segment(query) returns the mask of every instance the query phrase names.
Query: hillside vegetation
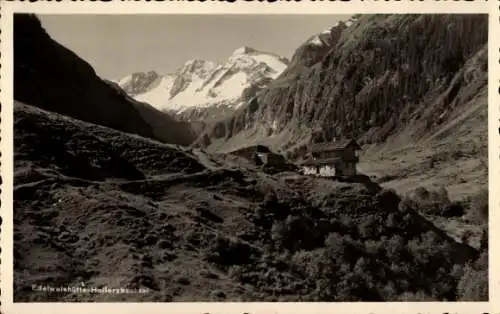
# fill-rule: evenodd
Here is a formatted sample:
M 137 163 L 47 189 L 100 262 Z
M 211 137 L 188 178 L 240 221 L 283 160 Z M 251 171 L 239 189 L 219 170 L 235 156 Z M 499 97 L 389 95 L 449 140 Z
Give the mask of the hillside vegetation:
M 33 15 L 15 15 L 14 99 L 14 301 L 488 301 L 488 213 L 486 123 L 487 16 L 477 15 L 370 15 L 352 18 L 353 25 L 338 24 L 321 46 L 305 44 L 297 50 L 288 68 L 277 79 L 246 94 L 250 102 L 196 141 L 209 149 L 182 146 L 193 143 L 193 128 L 130 98 L 117 84 L 99 79 L 87 63 L 50 38 Z M 289 162 L 294 160 L 312 137 L 330 140 L 336 137 L 357 137 L 365 145 L 359 176 L 344 180 L 301 175 L 295 165 L 260 166 L 252 158 L 253 144 L 268 144 L 272 151 L 285 151 Z M 147 294 L 109 294 L 32 291 L 32 285 L 126 288 L 148 288 Z M 436 190 L 422 187 L 439 183 L 447 186 Z M 247 146 L 230 154 L 214 154 L 210 149 L 219 153 Z M 417 190 L 404 194 L 408 185 Z
M 223 160 L 218 160 L 219 167 L 209 167 L 207 160 L 217 161 L 217 157 L 183 150 L 63 116 L 17 102 L 15 106 L 14 243 L 15 301 L 109 301 L 113 300 L 164 301 L 334 301 L 458 300 L 465 296 L 475 300 L 487 298 L 487 260 L 474 248 L 457 242 L 420 215 L 415 209 L 402 203 L 398 195 L 367 181 L 347 183 L 302 176 L 289 171 L 271 175 L 242 166 L 230 166 Z M 148 294 L 85 294 L 34 292 L 29 289 L 32 284 L 61 285 L 81 285 L 82 281 L 88 287 L 109 287 L 150 288 Z M 470 292 L 471 283 L 482 290 Z
M 399 141 L 398 145 L 419 143 L 426 140 L 439 141 L 487 134 L 487 52 L 488 20 L 486 15 L 433 14 L 429 15 L 379 15 L 360 15 L 352 25 L 347 27 L 343 24 L 333 28 L 328 46 L 320 47 L 307 43 L 297 49 L 291 64 L 282 75 L 261 92 L 258 97 L 239 110 L 229 119 L 216 125 L 212 131 L 207 133 L 210 140 L 208 148 L 217 150 L 240 146 L 244 143 L 265 144 L 272 148 L 291 152 L 294 157 L 303 145 L 320 132 L 326 141 L 336 138 L 350 137 L 358 139 L 362 144 L 372 144 L 380 146 L 388 141 Z M 462 127 L 462 122 L 477 120 L 483 123 L 466 124 L 472 128 Z

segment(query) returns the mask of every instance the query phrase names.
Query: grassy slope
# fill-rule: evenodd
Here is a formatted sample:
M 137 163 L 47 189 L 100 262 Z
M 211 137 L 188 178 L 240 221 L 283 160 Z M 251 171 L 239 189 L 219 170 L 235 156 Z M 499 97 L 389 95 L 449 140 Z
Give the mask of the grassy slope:
M 398 197 L 390 193 L 377 194 L 376 186 L 359 183 L 342 183 L 287 173 L 271 175 L 240 166 L 235 159 L 229 164 L 197 151 L 184 151 L 174 147 L 76 120 L 17 103 L 15 109 L 14 246 L 15 300 L 109 301 L 113 300 L 200 301 L 218 300 L 275 301 L 307 300 L 312 301 L 426 299 L 456 299 L 459 276 L 454 270 L 468 260 L 477 257 L 477 250 L 458 244 L 411 209 L 398 209 Z M 82 282 L 89 286 L 128 287 L 147 287 L 153 290 L 143 295 L 97 295 L 32 293 L 30 284 L 75 285 Z
M 92 123 L 107 126 L 120 131 L 147 137 L 166 143 L 189 145 L 196 139 L 190 124 L 177 121 L 171 116 L 159 111 L 147 104 L 137 102 L 127 95 L 114 83 L 101 79 L 90 65 L 73 52 L 52 39 L 44 29 L 36 16 L 25 14 L 14 14 L 14 99 L 47 110 L 69 116 Z

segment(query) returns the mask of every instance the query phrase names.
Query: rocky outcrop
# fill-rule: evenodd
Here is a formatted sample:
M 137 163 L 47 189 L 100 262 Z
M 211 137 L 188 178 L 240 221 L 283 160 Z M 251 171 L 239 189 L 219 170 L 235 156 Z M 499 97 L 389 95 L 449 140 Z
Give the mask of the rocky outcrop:
M 160 76 L 157 72 L 153 71 L 146 72 L 137 72 L 130 75 L 117 82 L 118 84 L 127 94 L 132 96 L 140 93 L 160 78 Z

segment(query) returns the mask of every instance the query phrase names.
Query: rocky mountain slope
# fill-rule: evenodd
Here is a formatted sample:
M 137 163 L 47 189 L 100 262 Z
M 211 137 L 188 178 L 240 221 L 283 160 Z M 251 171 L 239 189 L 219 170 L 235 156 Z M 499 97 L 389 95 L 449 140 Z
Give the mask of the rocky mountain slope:
M 455 141 L 487 134 L 487 50 L 488 20 L 486 15 L 370 15 L 356 16 L 346 23 L 340 23 L 318 36 L 313 37 L 297 49 L 287 69 L 247 104 L 239 108 L 232 117 L 217 124 L 199 139 L 199 144 L 214 150 L 222 151 L 249 144 L 265 144 L 272 148 L 290 152 L 292 156 L 297 156 L 304 144 L 317 139 L 331 140 L 344 137 L 354 137 L 364 144 L 382 145 L 391 142 L 402 144 L 418 143 L 427 140 L 437 142 L 449 139 Z
M 386 301 L 461 300 L 468 287 L 473 287 L 472 300 L 487 298 L 487 256 L 468 246 L 455 241 L 404 203 L 392 191 L 383 191 L 375 184 L 365 181 L 347 183 L 283 172 L 273 175 L 210 155 L 198 150 L 184 150 L 16 102 L 14 110 L 14 301 Z M 99 293 L 39 292 L 31 290 L 32 285 L 125 288 L 148 288 L 148 293 L 117 294 Z
M 116 85 L 110 82 L 101 80 L 90 65 L 75 54 L 52 39 L 45 31 L 35 15 L 17 14 L 14 17 L 14 99 L 34 106 L 126 132 L 143 136 L 163 142 L 185 145 L 192 143 L 195 138 L 194 133 L 189 124 L 178 121 L 167 114 L 161 112 L 146 104 L 134 100 L 125 93 Z
M 249 47 L 242 47 L 235 50 L 226 62 L 219 64 L 213 62 L 200 60 L 190 60 L 174 73 L 165 75 L 160 75 L 154 71 L 139 73 L 134 73 L 122 79 L 117 82 L 126 92 L 137 100 L 148 103 L 159 110 L 180 115 L 183 119 L 208 122 L 221 120 L 240 106 L 255 96 L 258 91 L 264 87 L 273 79 L 279 76 L 288 64 L 287 60 L 274 54 L 258 51 Z
M 15 17 L 14 185 L 13 189 L 14 243 L 14 301 L 465 301 L 484 301 L 488 299 L 487 190 L 467 209 L 471 217 L 482 211 L 478 245 L 467 244 L 464 238 L 439 228 L 432 214 L 460 216 L 466 207 L 460 203 L 444 201 L 423 189 L 408 200 L 363 176 L 341 181 L 302 175 L 291 168 L 268 169 L 232 154 L 210 154 L 203 150 L 159 142 L 189 143 L 190 133 L 180 124 L 149 105 L 132 100 L 116 83 L 98 79 L 89 65 L 50 39 L 34 16 Z M 219 127 L 220 136 L 226 145 L 240 136 L 237 116 L 245 115 L 249 130 L 264 122 L 253 119 L 264 112 L 278 115 L 280 106 L 259 104 L 273 95 L 286 100 L 289 94 L 274 93 L 278 83 L 283 91 L 300 86 L 318 91 L 317 101 L 324 101 L 321 91 L 330 85 L 310 86 L 303 82 L 302 71 L 312 73 L 338 59 L 330 60 L 330 45 L 358 45 L 344 39 L 346 29 L 382 19 L 396 23 L 402 30 L 420 25 L 417 34 L 426 34 L 427 27 L 444 19 L 449 31 L 459 27 L 463 32 L 473 26 L 481 39 L 478 17 L 438 17 L 434 16 L 363 17 L 334 27 L 320 45 L 315 37 L 297 51 L 288 69 L 247 105 L 242 105 L 226 128 Z M 457 68 L 457 74 L 450 74 L 431 58 L 419 61 L 449 79 L 447 98 L 425 110 L 451 110 L 429 140 L 443 141 L 459 134 L 476 134 L 485 104 L 470 100 L 482 98 L 484 55 L 479 52 Z M 148 288 L 146 293 L 85 293 L 32 291 L 34 285 L 98 288 Z M 448 155 L 436 153 L 425 168 L 418 167 L 413 171 L 432 173 Z M 307 138 L 293 129 L 293 120 L 282 125 L 280 120 L 270 120 L 275 130 Z M 462 46 L 462 55 L 479 45 L 472 40 Z M 340 77 L 356 80 L 354 75 L 339 66 Z M 414 110 L 412 126 L 417 129 L 422 121 Z M 333 125 L 347 128 L 347 120 L 330 120 Z M 329 124 L 318 124 L 325 127 L 325 138 L 331 136 Z M 264 139 L 254 134 L 246 144 Z M 325 79 L 336 72 L 325 71 L 319 76 Z M 474 166 L 459 161 L 460 170 Z M 355 107 L 348 112 L 354 116 L 361 113 Z M 408 173 L 399 170 L 396 175 L 408 178 Z M 145 74 L 145 81 L 154 79 L 155 74 Z M 428 45 L 416 36 L 418 45 Z M 415 79 L 411 83 L 419 87 L 422 83 Z M 298 76 L 290 79 L 294 68 Z M 347 90 L 349 80 L 341 87 Z M 431 114 L 424 110 L 421 117 Z M 452 158 L 464 158 L 460 153 Z

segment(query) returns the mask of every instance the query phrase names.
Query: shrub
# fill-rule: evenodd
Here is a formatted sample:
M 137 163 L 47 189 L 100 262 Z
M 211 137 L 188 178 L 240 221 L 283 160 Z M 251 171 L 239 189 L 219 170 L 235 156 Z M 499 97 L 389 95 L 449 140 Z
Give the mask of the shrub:
M 387 216 L 386 225 L 386 227 L 389 229 L 394 229 L 399 227 L 401 222 L 401 215 L 397 213 L 392 213 Z
M 315 220 L 307 216 L 295 215 L 290 215 L 283 221 L 275 221 L 271 229 L 271 239 L 275 242 L 275 246 L 279 251 L 288 250 L 294 252 L 301 249 L 305 249 L 310 250 L 315 248 L 324 246 L 324 241 L 330 225 L 328 221 Z M 325 227 L 324 224 L 328 224 Z
M 489 289 L 488 268 L 488 251 L 483 251 L 475 262 L 466 264 L 460 271 L 456 271 L 456 275 L 462 275 L 457 285 L 457 297 L 459 301 L 488 301 L 489 298 L 488 293 Z
M 480 249 L 483 250 L 488 250 L 489 242 L 488 235 L 489 237 L 488 230 L 487 226 L 486 226 L 483 231 L 481 236 L 480 243 Z
M 291 262 L 298 271 L 304 271 L 313 275 L 318 275 L 318 270 L 315 266 L 314 262 L 320 258 L 320 254 L 316 251 L 311 251 L 299 250 L 292 255 Z
M 456 202 L 453 202 L 447 206 L 442 210 L 441 215 L 445 217 L 460 217 L 464 215 L 464 207 L 462 203 L 460 202 L 454 201 Z
M 327 255 L 345 262 L 349 265 L 354 266 L 354 264 L 361 255 L 364 254 L 364 243 L 354 240 L 348 235 L 343 236 L 336 233 L 332 233 L 328 235 L 325 241 Z
M 380 294 L 383 300 L 393 299 L 398 293 L 397 294 L 397 290 L 396 286 L 393 281 L 390 281 L 381 289 Z
M 399 203 L 398 210 L 402 213 L 406 213 L 416 209 L 417 207 L 417 203 L 411 199 L 407 197 L 406 197 L 402 199 L 403 200 Z
M 208 261 L 224 266 L 244 264 L 249 262 L 251 258 L 253 251 L 252 247 L 247 244 L 236 238 L 225 237 L 221 235 L 217 235 L 206 253 L 205 257 Z
M 489 297 L 488 294 L 488 273 L 487 269 L 475 269 L 472 265 L 467 265 L 465 268 L 463 277 L 460 280 L 457 287 L 457 293 L 460 301 L 488 301 Z
M 483 251 L 480 255 L 479 257 L 474 264 L 475 268 L 479 270 L 487 270 L 488 268 L 489 263 L 488 258 L 488 251 Z
M 273 189 L 268 189 L 266 194 L 265 195 L 263 203 L 264 203 L 265 207 L 272 207 L 277 205 L 278 203 L 278 198 L 276 194 Z
M 445 188 L 432 193 L 421 189 L 420 194 L 425 196 L 416 200 L 409 197 L 400 202 L 395 194 L 387 190 L 365 199 L 334 196 L 328 207 L 322 202 L 307 203 L 299 199 L 279 197 L 279 202 L 271 192 L 261 209 L 262 218 L 270 225 L 258 224 L 265 234 L 262 246 L 269 245 L 266 252 L 258 262 L 249 259 L 257 256 L 248 253 L 236 243 L 225 240 L 215 249 L 219 264 L 226 264 L 231 277 L 245 284 L 251 284 L 257 289 L 256 293 L 264 295 L 275 294 L 280 302 L 292 294 L 301 295 L 304 301 L 374 301 L 378 300 L 393 301 L 399 300 L 418 301 L 445 300 L 456 301 L 458 296 L 458 281 L 466 279 L 463 260 L 457 256 L 464 256 L 458 244 L 441 236 L 439 232 L 425 224 L 421 224 L 415 212 L 425 204 L 437 204 L 436 208 L 442 211 L 458 204 L 449 203 Z M 247 256 L 248 263 L 235 267 L 230 252 Z M 479 292 L 461 291 L 465 295 Z M 474 265 L 474 272 L 482 271 Z M 395 211 L 397 205 L 401 210 Z M 467 287 L 463 284 L 462 291 Z
M 418 187 L 406 195 L 400 206 L 400 210 L 412 209 L 422 214 L 449 217 L 463 216 L 463 204 L 456 202 L 451 202 L 449 198 L 447 190 L 443 187 L 440 187 L 434 191 L 430 191 L 422 187 Z
M 416 260 L 430 271 L 436 272 L 440 266 L 452 266 L 451 259 L 449 253 L 452 249 L 449 243 L 440 238 L 436 232 L 432 231 L 429 231 L 422 235 L 420 240 L 414 239 L 408 242 L 408 249 Z
M 402 257 L 402 253 L 406 250 L 405 246 L 406 246 L 405 240 L 400 236 L 399 235 L 395 235 L 388 240 L 386 246 L 387 257 L 390 259 L 394 260 L 398 260 Z
M 286 223 L 283 221 L 277 221 L 275 222 L 274 222 L 271 228 L 271 239 L 275 242 L 278 249 L 284 247 L 287 241 L 288 233 L 287 226 L 286 228 Z
M 362 238 L 367 239 L 374 238 L 377 233 L 378 222 L 375 217 L 376 216 L 369 216 L 368 218 L 362 221 L 359 225 L 359 234 Z
M 436 301 L 435 299 L 427 295 L 424 291 L 420 290 L 415 293 L 411 292 L 406 292 L 401 295 L 398 297 L 398 301 L 407 302 L 423 302 L 421 301 L 427 302 Z
M 333 233 L 329 234 L 325 241 L 325 245 L 330 253 L 336 256 L 343 256 L 345 249 L 345 244 L 343 238 L 343 236 L 337 233 Z
M 393 189 L 384 189 L 376 195 L 376 199 L 379 207 L 387 211 L 391 211 L 397 208 L 401 200 L 401 199 Z
M 483 189 L 471 198 L 470 211 L 468 214 L 470 219 L 479 221 L 485 223 L 488 221 L 489 202 L 488 195 L 489 194 L 487 189 Z
M 382 241 L 367 240 L 366 242 L 365 240 L 365 251 L 369 254 L 377 256 L 383 254 L 384 246 Z
M 452 269 L 450 273 L 450 274 L 454 279 L 459 280 L 461 279 L 465 272 L 464 267 L 463 265 L 456 264 L 454 265 L 453 265 Z

